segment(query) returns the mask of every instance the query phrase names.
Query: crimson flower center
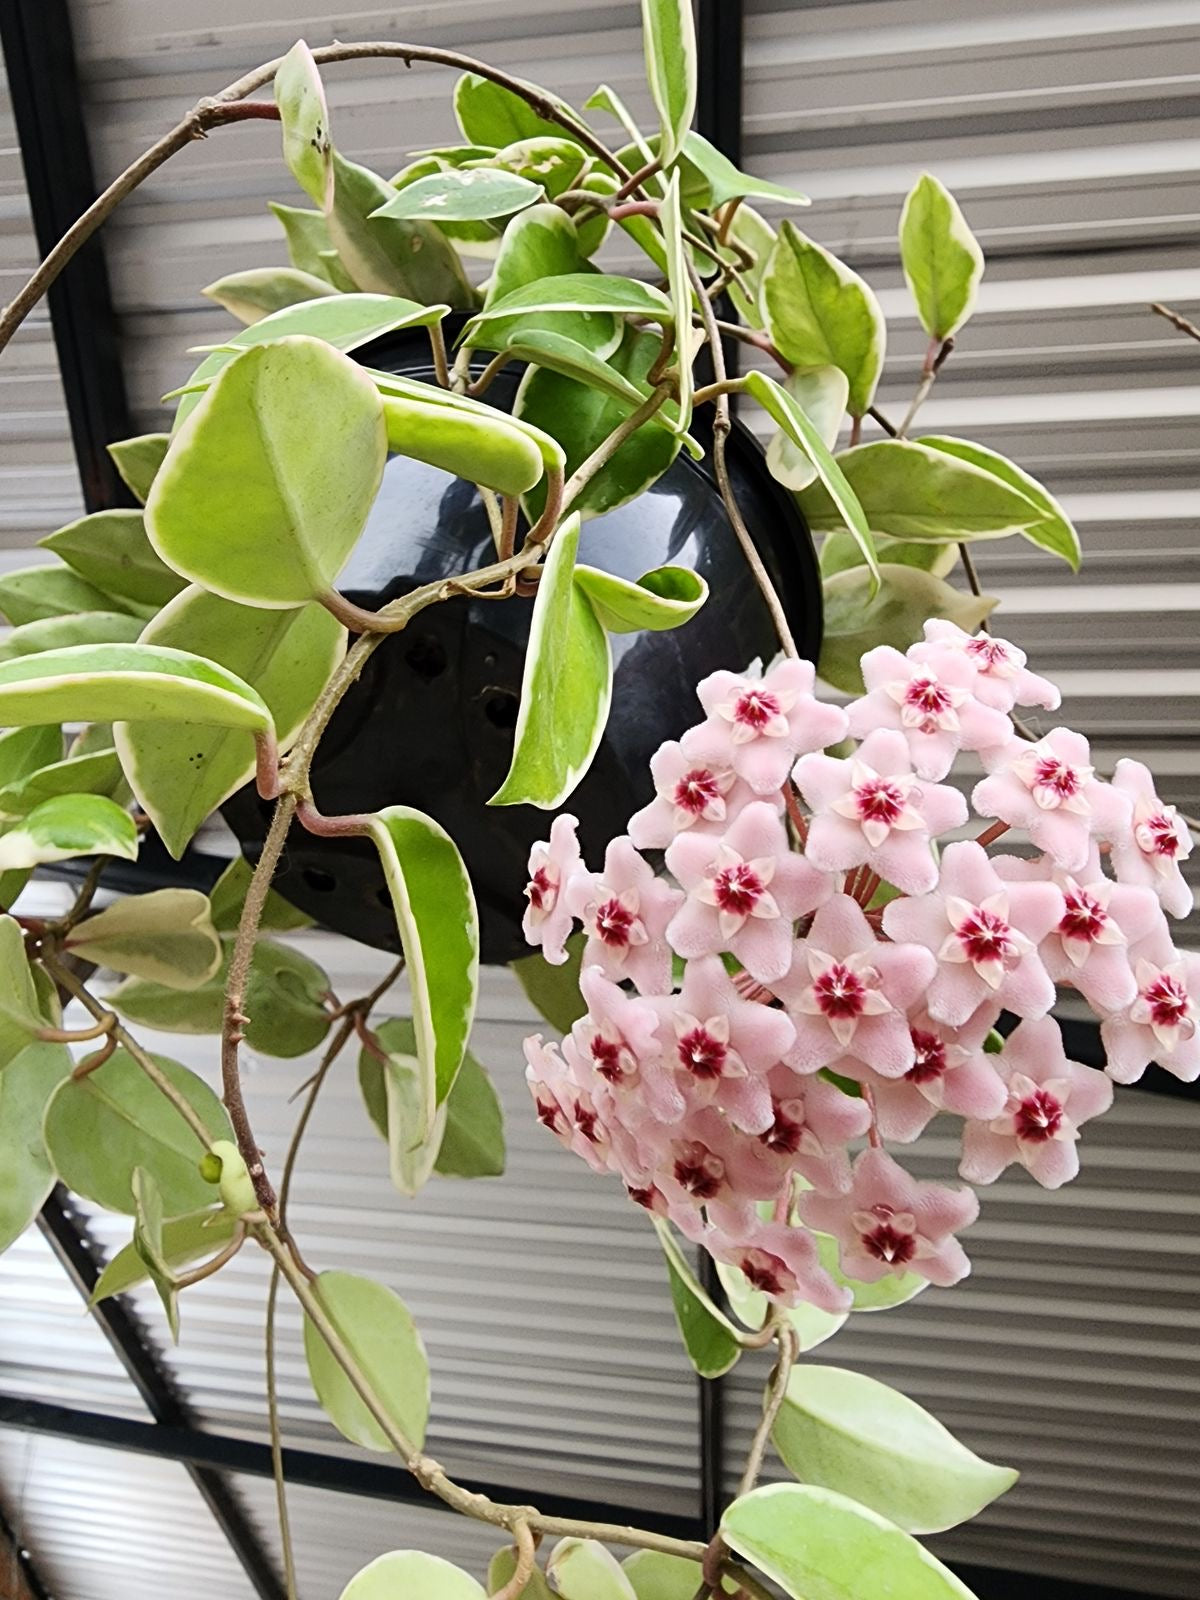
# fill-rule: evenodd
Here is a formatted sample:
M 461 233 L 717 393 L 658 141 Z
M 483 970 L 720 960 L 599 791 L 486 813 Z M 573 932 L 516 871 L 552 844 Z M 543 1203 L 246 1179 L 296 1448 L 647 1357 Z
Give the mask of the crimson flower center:
M 859 786 L 853 793 L 860 817 L 865 821 L 879 821 L 890 825 L 899 817 L 906 803 L 906 796 L 897 785 L 884 778 L 873 778 Z
M 1152 1027 L 1174 1028 L 1179 1026 L 1190 1016 L 1191 1008 L 1190 997 L 1181 983 L 1169 974 L 1163 973 L 1143 991 L 1142 998 L 1150 1008 Z
M 1065 891 L 1066 910 L 1057 930 L 1062 937 L 1092 943 L 1096 941 L 1109 921 L 1108 914 L 1099 900 L 1082 888 Z
M 829 1018 L 853 1018 L 862 1015 L 865 1005 L 866 987 L 861 978 L 843 963 L 838 962 L 814 979 L 813 988 L 816 999 L 822 1013 Z
M 955 931 L 972 963 L 989 962 L 1003 959 L 1012 953 L 1011 930 L 1008 923 L 997 914 L 983 907 L 975 907 Z
M 774 1118 L 771 1126 L 758 1136 L 759 1140 L 767 1149 L 780 1154 L 794 1154 L 799 1150 L 805 1124 L 787 1115 L 781 1103 L 773 1102 Z
M 946 1050 L 944 1041 L 934 1034 L 914 1027 L 910 1032 L 915 1054 L 914 1063 L 905 1075 L 907 1080 L 917 1084 L 934 1081 L 944 1076 L 946 1069 Z
M 742 1272 L 753 1288 L 769 1295 L 778 1295 L 784 1293 L 785 1285 L 781 1270 L 783 1264 L 775 1257 L 762 1250 L 750 1250 L 744 1255 L 739 1264 Z
M 980 670 L 985 672 L 1008 662 L 1010 653 L 1003 642 L 984 638 L 971 638 L 965 646 L 966 653 L 975 658 Z
M 1017 1138 L 1028 1142 L 1041 1143 L 1053 1139 L 1061 1127 L 1063 1119 L 1063 1107 L 1056 1097 L 1042 1087 L 1022 1099 L 1013 1113 L 1014 1126 Z
M 610 1082 L 620 1082 L 625 1075 L 621 1059 L 623 1046 L 621 1042 L 608 1039 L 598 1033 L 593 1036 L 590 1047 L 594 1065 L 598 1073 Z
M 891 1265 L 905 1265 L 915 1256 L 917 1245 L 916 1237 L 911 1230 L 899 1228 L 894 1224 L 890 1207 L 880 1205 L 873 1208 L 874 1215 L 880 1219 L 875 1226 L 865 1231 L 860 1230 L 860 1239 L 867 1253 Z
M 775 696 L 763 690 L 756 689 L 748 691 L 739 697 L 734 706 L 733 720 L 744 725 L 757 733 L 762 731 L 770 722 L 781 714 L 781 707 Z
M 1180 841 L 1174 821 L 1165 814 L 1160 812 L 1142 823 L 1138 830 L 1138 841 L 1145 853 L 1174 859 L 1180 850 Z
M 678 1041 L 678 1056 L 683 1067 L 699 1079 L 707 1080 L 721 1077 L 728 1053 L 727 1046 L 701 1025 L 684 1034 Z
M 719 909 L 741 916 L 749 915 L 765 891 L 765 884 L 749 863 L 741 862 L 719 869 L 713 881 L 713 889 Z
M 626 948 L 630 943 L 630 933 L 636 919 L 634 914 L 622 904 L 617 897 L 612 897 L 598 908 L 595 919 L 597 935 L 605 945 L 615 948 Z
M 713 1199 L 720 1191 L 724 1177 L 724 1163 L 703 1146 L 693 1146 L 677 1157 L 674 1166 L 674 1176 L 679 1185 L 700 1201 Z
M 539 1098 L 536 1103 L 537 1118 L 540 1123 L 551 1131 L 556 1133 L 560 1131 L 562 1116 L 559 1106 L 552 1100 L 543 1100 Z
M 1037 760 L 1034 770 L 1034 787 L 1047 789 L 1061 799 L 1069 799 L 1081 789 L 1081 779 L 1075 768 L 1053 756 L 1042 756 Z
M 537 867 L 526 888 L 526 896 L 535 910 L 546 911 L 552 909 L 557 897 L 557 886 L 548 873 L 545 867 Z
M 595 1143 L 599 1142 L 598 1121 L 598 1114 L 594 1109 L 587 1106 L 582 1101 L 576 1101 L 574 1109 L 575 1124 L 578 1131 L 590 1142 Z
M 905 702 L 929 716 L 937 716 L 953 708 L 951 696 L 945 687 L 934 677 L 916 677 L 908 685 L 905 695 Z
M 717 779 L 710 769 L 698 768 L 688 772 L 676 785 L 673 796 L 674 806 L 696 817 L 701 816 L 712 803 L 720 798 L 721 792 Z

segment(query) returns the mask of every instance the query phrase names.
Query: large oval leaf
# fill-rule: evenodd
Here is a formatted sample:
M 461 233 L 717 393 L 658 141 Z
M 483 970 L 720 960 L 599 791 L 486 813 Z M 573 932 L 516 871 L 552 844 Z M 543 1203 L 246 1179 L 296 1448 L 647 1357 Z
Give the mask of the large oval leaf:
M 322 606 L 314 604 L 286 611 L 245 606 L 191 586 L 148 624 L 142 637 L 148 646 L 184 649 L 225 668 L 253 687 L 271 713 L 280 747 L 287 750 L 345 651 L 346 631 Z M 203 821 L 254 774 L 255 745 L 243 730 L 205 726 L 182 718 L 175 721 L 128 721 L 116 723 L 113 736 L 131 786 L 171 854 L 178 859 Z
M 280 64 L 274 78 L 274 97 L 279 110 L 282 127 L 284 159 L 294 178 L 317 205 L 326 206 L 332 191 L 332 148 L 326 99 L 317 65 L 306 42 L 300 39 L 289 51 Z
M 158 553 L 177 571 L 220 596 L 270 608 L 295 606 L 326 592 L 357 541 L 379 488 L 387 451 L 382 402 L 363 369 L 319 339 L 297 335 L 246 350 L 225 367 L 179 431 L 155 479 L 145 510 L 147 531 Z
M 608 636 L 585 593 L 572 582 L 581 524 L 576 512 L 560 527 L 543 568 L 535 601 L 526 656 L 512 762 L 504 781 L 489 803 L 502 805 L 528 803 L 549 811 L 557 808 L 575 787 L 589 767 L 604 731 L 611 698 L 612 664 Z
M 35 1217 L 55 1181 L 55 1173 L 42 1136 L 42 1122 L 48 1098 L 72 1069 L 71 1053 L 62 1045 L 30 1042 L 0 1072 L 0 1252 L 8 1248 Z
M 66 948 L 79 957 L 100 966 L 184 990 L 197 988 L 217 973 L 222 957 L 221 942 L 212 924 L 207 896 L 192 889 L 164 889 L 122 898 L 77 925 L 66 939 Z
M 26 778 L 0 789 L 0 813 L 6 816 L 24 816 L 46 800 L 68 795 L 97 794 L 116 800 L 128 794 L 115 748 L 107 746 L 50 764 Z
M 204 287 L 200 292 L 244 324 L 251 325 L 282 309 L 334 295 L 338 292 L 327 279 L 293 268 L 272 267 L 246 270 L 225 276 Z
M 340 1271 L 322 1272 L 312 1284 L 313 1293 L 396 1427 L 418 1448 L 422 1447 L 429 1409 L 429 1371 L 424 1346 L 406 1306 L 392 1290 L 372 1280 Z M 309 1373 L 317 1398 L 331 1421 L 346 1438 L 367 1448 L 386 1451 L 394 1449 L 387 1436 L 358 1395 L 318 1329 L 306 1315 L 304 1326 L 304 1343 Z
M 340 1600 L 483 1600 L 484 1592 L 480 1584 L 461 1569 L 442 1558 L 417 1551 L 405 1550 L 389 1552 L 376 1558 L 352 1578 L 340 1596 Z
M 44 619 L 73 616 L 81 612 L 128 611 L 132 614 L 145 615 L 145 611 L 131 602 L 127 604 L 90 583 L 66 566 L 57 564 L 10 570 L 0 580 L 0 613 L 15 628 Z
M 906 197 L 898 227 L 902 267 L 923 326 L 931 339 L 941 342 L 957 332 L 970 315 L 984 268 L 984 255 L 951 193 L 931 174 L 926 171 Z
M 14 628 L 0 644 L 0 661 L 80 644 L 113 643 L 133 643 L 139 638 L 144 624 L 143 619 L 130 614 L 112 611 L 86 611 L 77 614 L 43 618 Z
M 784 1402 L 772 1431 L 773 1442 L 785 1464 L 798 1478 L 848 1495 L 911 1533 L 937 1533 L 970 1519 L 1016 1482 L 1017 1471 L 988 1463 L 970 1451 L 916 1403 L 875 1379 L 839 1368 L 798 1366 L 791 1373 Z
M 63 648 L 0 663 L 0 720 L 11 725 L 64 721 L 157 720 L 188 720 L 202 725 L 240 728 L 256 734 L 271 729 L 270 711 L 256 691 L 223 667 L 183 651 L 138 643 L 85 645 Z
M 659 1217 L 651 1217 L 667 1264 L 670 1292 L 678 1326 L 689 1358 L 700 1376 L 711 1379 L 720 1377 L 734 1366 L 743 1351 L 736 1328 L 706 1293 L 688 1264 L 668 1223 Z
M 68 1078 L 56 1090 L 47 1108 L 44 1125 L 45 1142 L 61 1179 L 75 1192 L 107 1209 L 132 1215 L 135 1209 L 131 1180 L 136 1167 L 145 1168 L 158 1184 L 166 1215 L 176 1216 L 211 1204 L 212 1189 L 198 1171 L 202 1150 L 195 1134 L 172 1104 L 124 1049 L 119 1049 L 102 1066 L 80 1079 Z M 200 1118 L 214 1140 L 232 1138 L 228 1117 L 219 1099 L 200 1078 L 179 1063 L 156 1055 L 155 1064 Z
M 722 1517 L 720 1531 L 726 1543 L 796 1600 L 864 1600 L 864 1596 L 886 1596 L 888 1600 L 976 1600 L 968 1588 L 914 1539 L 874 1512 L 833 1491 L 810 1485 L 775 1484 L 759 1488 L 735 1500 Z
M 547 1558 L 546 1566 L 547 1576 L 552 1587 L 564 1600 L 637 1600 L 629 1580 L 614 1556 L 597 1540 L 568 1537 L 559 1541 Z
M 0 733 L 0 784 L 7 788 L 18 786 L 44 767 L 60 761 L 63 755 L 63 736 L 60 728 L 53 724 L 35 725 L 14 728 Z
M 1022 530 L 1022 535 L 1032 543 L 1065 560 L 1073 571 L 1078 571 L 1082 559 L 1079 535 L 1061 505 L 1039 482 L 1010 460 L 971 441 L 945 436 L 924 436 L 918 443 L 968 462 L 991 474 L 1022 494 L 1042 512 L 1041 518 Z
M 494 1085 L 485 1068 L 467 1051 L 445 1104 L 446 1120 L 433 1168 L 440 1176 L 470 1178 L 501 1176 L 505 1169 L 505 1145 L 503 1109 Z
M 436 403 L 423 403 L 407 398 L 386 397 L 383 402 L 388 445 L 391 450 L 429 464 L 503 494 L 519 496 L 539 481 L 543 473 L 542 453 L 527 433 L 498 412 L 487 415 Z
M 39 544 L 54 551 L 69 567 L 107 593 L 155 608 L 166 603 L 183 588 L 185 582 L 158 557 L 146 535 L 142 511 L 108 510 L 90 514 L 40 539 Z
M 58 795 L 33 807 L 19 822 L 0 835 L 0 872 L 89 855 L 108 855 L 135 861 L 138 851 L 138 836 L 131 815 L 106 796 L 85 793 Z
M 463 336 L 464 343 L 492 348 L 490 326 L 498 320 L 520 313 L 590 312 L 634 316 L 662 323 L 672 322 L 674 314 L 669 299 L 657 289 L 630 278 L 596 273 L 569 273 L 542 281 L 530 283 L 498 298 L 472 319 Z
M 944 617 L 973 634 L 998 603 L 993 596 L 978 597 L 954 588 L 941 579 L 910 565 L 885 563 L 879 567 L 879 589 L 872 595 L 870 575 L 865 567 L 852 567 L 824 579 L 825 623 L 818 672 L 829 684 L 850 694 L 864 693 L 860 659 L 867 650 L 886 643 L 902 651 L 922 638 L 924 622 L 931 617 Z
M 473 416 L 491 423 L 498 419 L 495 408 L 471 397 L 457 394 L 434 385 L 367 368 L 367 372 L 385 400 L 394 397 L 417 402 L 425 406 Z M 537 448 L 546 467 L 560 471 L 564 469 L 566 459 L 561 445 L 547 432 L 519 416 L 502 415 L 501 421 L 524 432 Z
M 506 226 L 486 295 L 484 308 L 490 308 L 517 290 L 565 275 L 591 273 L 583 254 L 575 225 L 560 206 L 546 203 L 530 207 Z M 623 329 L 619 317 L 593 311 L 541 313 L 491 319 L 486 337 L 489 348 L 510 349 L 523 333 L 563 336 L 603 357 L 619 344 Z
M 465 73 L 457 80 L 454 92 L 454 110 L 463 137 L 473 145 L 501 148 L 519 140 L 546 135 L 562 137 L 565 131 L 560 124 L 541 118 L 527 100 L 505 87 L 473 73 Z M 555 99 L 539 90 L 545 99 Z
M 668 166 L 681 148 L 695 112 L 697 89 L 697 47 L 691 0 L 642 0 L 643 37 L 647 77 L 660 124 L 659 152 L 664 166 Z
M 426 1080 L 422 1094 L 425 1120 L 422 1136 L 428 1135 L 436 1111 L 450 1092 L 462 1062 L 473 1021 L 478 987 L 479 938 L 477 912 L 469 878 L 453 839 L 433 819 L 411 808 L 396 806 L 370 817 L 368 832 L 379 851 L 398 926 L 411 993 L 417 1057 Z
M 360 290 L 407 297 L 423 305 L 444 303 L 458 310 L 472 305 L 474 297 L 457 255 L 445 236 L 431 223 L 373 216 L 374 212 L 387 203 L 395 192 L 378 174 L 333 152 L 333 198 L 326 212 L 329 233 L 340 260 Z

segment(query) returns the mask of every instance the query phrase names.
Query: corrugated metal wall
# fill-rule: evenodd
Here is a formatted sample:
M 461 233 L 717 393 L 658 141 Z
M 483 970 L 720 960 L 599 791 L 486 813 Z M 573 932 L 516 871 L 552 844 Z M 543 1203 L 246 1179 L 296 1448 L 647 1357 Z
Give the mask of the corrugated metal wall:
M 749 3 L 745 100 L 746 165 L 814 196 L 806 225 L 880 289 L 892 334 L 882 407 L 903 409 L 923 343 L 899 276 L 894 235 L 901 196 L 925 166 L 956 191 L 990 258 L 978 309 L 922 417 L 931 428 L 966 432 L 1030 465 L 1068 505 L 1084 537 L 1080 579 L 1019 542 L 982 548 L 980 567 L 1016 636 L 1067 689 L 1069 719 L 1093 736 L 1102 760 L 1135 753 L 1154 766 L 1170 799 L 1199 812 L 1200 611 L 1200 350 L 1146 310 L 1152 298 L 1200 315 L 1199 2 L 1148 0 L 1141 4 L 894 0 L 805 5 Z M 1115 1114 L 1088 1134 L 1083 1178 L 1057 1196 L 1017 1179 L 995 1186 L 974 1235 L 971 1283 L 842 1333 L 827 1354 L 906 1387 L 978 1448 L 1024 1468 L 1023 1483 L 981 1519 L 941 1541 L 951 1556 L 1177 1597 L 1194 1596 L 1200 1578 L 1194 1442 L 1200 1406 L 1195 1350 L 1198 1107 L 1126 1092 Z M 413 1207 L 391 1195 L 347 1074 L 331 1086 L 325 1120 L 313 1135 L 295 1219 L 318 1260 L 339 1258 L 393 1281 L 408 1297 L 429 1340 L 435 1371 L 434 1449 L 458 1470 L 537 1490 L 551 1485 L 686 1512 L 696 1503 L 695 1403 L 646 1231 L 624 1205 L 529 1127 L 517 1082 L 521 1005 L 499 977 L 487 985 L 477 1048 L 505 1083 L 513 1161 L 502 1185 L 437 1185 Z M 395 37 L 450 43 L 535 75 L 578 103 L 603 79 L 644 110 L 637 6 L 462 0 L 301 16 L 282 0 L 77 0 L 74 11 L 97 174 L 106 180 L 195 99 L 295 38 Z M 155 427 L 157 398 L 189 369 L 184 350 L 225 325 L 196 292 L 219 273 L 284 256 L 264 202 L 287 191 L 269 129 L 225 129 L 156 176 L 108 230 L 108 250 L 138 424 Z M 63 1597 L 135 1600 L 163 1591 L 133 1555 L 121 1566 L 119 1500 L 94 1520 L 92 1452 L 7 1439 L 0 1476 L 10 1502 L 26 1483 L 27 1529 Z M 45 318 L 0 362 L 0 563 L 24 564 L 32 538 L 76 512 L 78 497 Z M 39 1243 L 0 1261 L 0 1385 L 44 1393 L 69 1368 L 68 1400 L 124 1409 L 116 1371 L 57 1283 Z M 258 1435 L 260 1269 L 241 1258 L 232 1272 L 188 1295 L 183 1346 L 170 1358 L 211 1425 Z M 297 1500 L 310 1600 L 332 1596 L 355 1563 L 389 1544 L 423 1543 L 478 1569 L 488 1537 L 445 1518 L 305 1492 Z M 350 154 L 388 169 L 399 150 L 449 137 L 448 72 L 370 67 L 329 74 L 336 136 Z M 0 101 L 0 272 L 9 287 L 33 253 L 10 122 Z M 277 1149 L 304 1065 L 263 1062 L 252 1080 L 258 1118 Z M 282 1367 L 290 1435 L 330 1443 L 308 1394 L 292 1325 L 285 1329 Z M 168 1585 L 182 1600 L 212 1592 L 204 1563 L 220 1563 L 201 1518 L 184 1524 L 205 1559 Z M 368 986 L 374 964 L 353 947 L 320 942 L 343 991 Z M 183 1474 L 142 1463 L 138 1473 L 184 1518 L 199 1517 Z M 751 1426 L 755 1387 L 740 1369 L 732 1384 L 731 1444 Z M 269 1487 L 248 1482 L 249 1503 L 270 1524 Z M 30 1314 L 45 1304 L 51 1333 L 32 1345 Z M 121 1238 L 120 1222 L 97 1219 L 107 1241 Z M 199 1064 L 203 1047 L 171 1050 Z M 930 1174 L 950 1157 L 934 1145 Z

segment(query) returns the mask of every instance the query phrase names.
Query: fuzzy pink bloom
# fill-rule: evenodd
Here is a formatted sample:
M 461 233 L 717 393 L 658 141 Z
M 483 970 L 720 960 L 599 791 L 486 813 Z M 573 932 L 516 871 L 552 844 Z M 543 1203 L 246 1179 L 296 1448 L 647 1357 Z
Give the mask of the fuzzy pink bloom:
M 1020 1162 L 1043 1187 L 1054 1189 L 1077 1176 L 1079 1165 L 1077 1146 L 1079 1125 L 1110 1108 L 1113 1096 L 1112 1083 L 1103 1073 L 1066 1059 L 1060 1029 L 1052 1017 L 1023 1021 L 1009 1037 L 1002 1053 L 992 1059 L 1009 1090 L 1002 1111 L 992 1119 L 969 1122 L 965 1130 L 960 1175 L 974 1184 L 990 1184 L 1013 1162 Z
M 772 1126 L 773 1114 L 768 1075 L 790 1047 L 796 1032 L 784 1012 L 740 997 L 718 955 L 688 962 L 680 994 L 654 1001 L 658 1022 L 658 1049 L 672 1070 L 674 1084 L 689 1109 L 711 1105 L 724 1112 L 734 1127 L 757 1136 Z
M 908 895 L 929 892 L 937 882 L 937 868 L 930 845 L 931 838 L 967 822 L 966 800 L 954 787 L 920 781 L 914 774 L 907 741 L 899 731 L 881 728 L 869 734 L 852 758 L 842 761 L 817 752 L 801 757 L 794 770 L 794 780 L 813 811 L 805 853 L 813 864 L 826 871 L 843 872 L 863 864 Z
M 598 1172 L 610 1171 L 610 1138 L 608 1124 L 602 1112 L 602 1096 L 594 1096 L 577 1082 L 569 1062 L 554 1043 L 544 1044 L 539 1034 L 524 1040 L 524 1050 L 527 1062 L 526 1079 L 534 1098 L 539 1121 Z
M 923 944 L 937 957 L 938 971 L 929 988 L 927 1004 L 931 1016 L 954 1025 L 963 1024 L 983 1003 L 993 1001 L 1021 1016 L 1043 1016 L 1054 1003 L 1055 989 L 1037 952 L 1037 946 L 1063 918 L 1065 906 L 1061 890 L 1049 882 L 1004 883 L 978 843 L 967 841 L 949 844 L 943 851 L 938 891 L 928 896 L 894 900 L 884 908 L 883 926 L 890 938 Z
M 916 1139 L 936 1114 L 943 1111 L 967 1118 L 989 1120 L 1000 1113 L 1006 1100 L 1006 1086 L 994 1067 L 995 1057 L 983 1051 L 983 1042 L 999 1016 L 999 1006 L 987 1003 L 957 1029 L 935 1020 L 923 1011 L 909 1012 L 908 1025 L 914 1053 L 913 1064 L 902 1078 L 886 1078 L 847 1056 L 833 1063 L 832 1070 L 860 1081 L 873 1092 L 879 1133 L 885 1139 L 908 1143 Z
M 978 1200 L 970 1189 L 956 1189 L 915 1180 L 881 1149 L 864 1150 L 855 1161 L 850 1194 L 830 1197 L 813 1192 L 800 1195 L 797 1208 L 806 1225 L 837 1238 L 841 1268 L 852 1279 L 870 1284 L 890 1274 L 915 1273 L 940 1286 L 949 1287 L 967 1275 L 971 1265 L 953 1233 L 973 1223 L 978 1215 Z
M 657 876 L 626 836 L 620 836 L 608 843 L 603 874 L 583 872 L 573 876 L 566 895 L 571 908 L 580 918 L 588 935 L 583 958 L 584 966 L 598 964 L 611 980 L 631 979 L 642 994 L 662 994 L 671 988 L 671 953 L 666 938 L 666 928 L 684 898 L 679 892 Z
M 708 759 L 703 748 L 713 742 L 704 738 L 705 728 L 695 728 L 685 733 L 681 741 L 668 741 L 651 757 L 650 768 L 656 791 L 655 798 L 630 819 L 628 833 L 638 849 L 664 849 L 683 831 L 709 835 L 722 833 L 745 806 L 755 798 L 754 791 L 735 774 L 731 766 L 719 759 Z M 783 802 L 781 793 L 776 801 L 781 810 Z
M 1085 867 L 1092 839 L 1111 840 L 1124 837 L 1129 831 L 1130 805 L 1125 794 L 1095 778 L 1087 739 L 1072 730 L 1060 726 L 1035 743 L 1016 739 L 986 758 L 991 773 L 975 786 L 971 802 L 980 816 L 997 818 L 1010 826 L 1025 829 L 1036 846 L 1050 854 L 1058 866 L 1071 873 Z
M 923 779 L 938 780 L 946 776 L 959 750 L 983 751 L 1001 746 L 1011 738 L 1011 725 L 1004 715 L 975 697 L 976 670 L 965 656 L 943 647 L 926 646 L 926 660 L 917 660 L 883 644 L 865 653 L 861 662 L 867 694 L 847 707 L 850 734 L 861 739 L 878 728 L 897 729 L 906 738 L 916 773 Z
M 579 986 L 589 1012 L 572 1026 L 571 1034 L 577 1051 L 590 1076 L 603 1082 L 618 1102 L 631 1099 L 643 1115 L 651 1115 L 665 1122 L 678 1122 L 683 1116 L 687 1105 L 675 1082 L 670 1063 L 664 1060 L 658 1033 L 659 1015 L 652 1001 L 628 995 L 606 977 L 598 965 L 583 969 Z
M 1185 917 L 1192 909 L 1193 895 L 1182 874 L 1180 865 L 1192 852 L 1192 839 L 1187 825 L 1172 806 L 1164 805 L 1157 796 L 1151 772 L 1140 762 L 1122 758 L 1116 765 L 1111 786 L 1126 795 L 1132 806 L 1132 829 L 1112 838 L 1113 869 L 1120 881 L 1152 887 L 1165 911 L 1176 917 Z
M 771 805 L 757 801 L 746 808 L 720 838 L 682 834 L 666 852 L 666 865 L 688 895 L 666 933 L 674 951 L 685 959 L 731 951 L 760 983 L 769 985 L 785 975 L 792 956 L 792 923 L 828 899 L 831 881 L 802 857 L 791 852 L 785 827 Z
M 527 904 L 522 925 L 524 936 L 529 944 L 542 947 L 544 957 L 550 964 L 559 965 L 566 961 L 564 943 L 572 928 L 574 919 L 568 904 L 568 888 L 572 879 L 582 870 L 580 850 L 576 835 L 577 821 L 572 815 L 562 814 L 552 822 L 549 843 L 539 842 L 533 846 L 529 860 L 530 879 L 525 890 Z
M 797 755 L 835 743 L 846 735 L 846 718 L 843 710 L 816 700 L 812 693 L 816 671 L 810 662 L 786 659 L 761 677 L 741 676 L 718 670 L 700 683 L 697 693 L 709 719 L 705 727 L 695 729 L 694 749 L 728 765 L 760 796 L 781 791 Z
M 1135 958 L 1134 967 L 1137 994 L 1130 1007 L 1101 1023 L 1101 1036 L 1106 1052 L 1108 1073 L 1120 1084 L 1138 1080 L 1152 1060 L 1183 1081 L 1194 1081 L 1200 1074 L 1200 955 L 1168 949 L 1160 959 Z
M 786 1059 L 797 1072 L 814 1072 L 845 1054 L 860 1060 L 885 1076 L 899 1077 L 913 1065 L 913 1048 L 905 1014 L 926 989 L 937 971 L 936 960 L 924 946 L 877 941 L 860 905 L 845 894 L 837 894 L 818 910 L 807 937 L 797 942 L 791 971 L 773 987 L 787 1008 L 796 1029 L 796 1043 Z
M 779 1066 L 771 1073 L 772 1123 L 746 1155 L 752 1170 L 739 1169 L 739 1181 L 759 1199 L 771 1199 L 788 1190 L 791 1173 L 797 1173 L 823 1193 L 842 1192 L 849 1188 L 850 1170 L 845 1145 L 866 1133 L 870 1123 L 870 1110 L 865 1101 L 845 1094 L 837 1086 L 817 1076 L 798 1078 L 789 1067 Z
M 760 1223 L 748 1239 L 730 1238 L 716 1229 L 706 1244 L 716 1259 L 739 1268 L 752 1286 L 780 1305 L 810 1304 L 833 1314 L 848 1311 L 853 1297 L 847 1288 L 837 1285 L 820 1263 L 815 1239 L 810 1232 L 781 1223 Z
M 1008 713 L 1015 705 L 1034 706 L 1055 709 L 1061 704 L 1061 694 L 1052 682 L 1026 669 L 1026 654 L 1010 643 L 983 631 L 971 636 L 946 619 L 929 619 L 924 625 L 925 645 L 913 646 L 912 653 L 915 659 L 921 660 L 929 646 L 948 648 L 964 654 L 977 671 L 975 694 L 982 703 L 1002 712 Z

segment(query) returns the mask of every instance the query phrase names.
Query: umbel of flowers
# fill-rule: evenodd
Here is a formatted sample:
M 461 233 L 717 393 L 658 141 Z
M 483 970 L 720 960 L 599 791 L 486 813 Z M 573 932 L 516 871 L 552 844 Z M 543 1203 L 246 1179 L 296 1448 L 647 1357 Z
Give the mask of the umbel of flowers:
M 1019 736 L 1009 715 L 1017 705 L 1056 709 L 1061 697 L 1011 643 L 934 620 L 906 654 L 881 646 L 862 658 L 866 693 L 843 710 L 814 699 L 812 666 L 789 659 L 761 674 L 716 673 L 698 686 L 705 719 L 652 758 L 656 796 L 609 846 L 600 872 L 582 863 L 572 818 L 561 815 L 531 857 L 525 933 L 556 964 L 577 920 L 584 928 L 580 989 L 588 1010 L 560 1044 L 526 1040 L 527 1074 L 541 1122 L 598 1171 L 618 1173 L 630 1195 L 779 1303 L 845 1310 L 850 1294 L 821 1264 L 816 1234 L 836 1238 L 842 1273 L 862 1283 L 906 1272 L 949 1286 L 970 1270 L 957 1234 L 977 1217 L 977 1187 L 1018 1162 L 1049 1189 L 1077 1175 L 1079 1130 L 1153 1061 L 1186 1081 L 1200 1075 L 1200 958 L 1175 949 L 1165 914 L 1185 916 L 1192 902 L 1180 870 L 1191 837 L 1139 762 L 1120 760 L 1110 782 L 1096 774 L 1085 738 L 1062 726 L 1037 739 Z M 937 1114 L 959 1121 L 962 1188 L 914 1180 L 901 1157 Z M 1076 990 L 1100 1018 L 1107 1073 L 1068 1060 L 1052 1010 L 1057 986 Z M 944 781 L 961 752 L 974 754 L 985 770 L 970 799 Z M 1003 1011 L 1021 1019 L 1003 1043 L 993 1030 Z M 660 876 L 642 852 L 665 852 Z

